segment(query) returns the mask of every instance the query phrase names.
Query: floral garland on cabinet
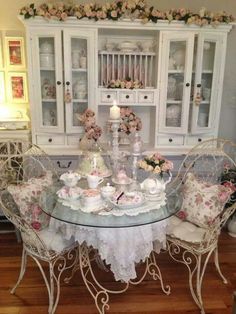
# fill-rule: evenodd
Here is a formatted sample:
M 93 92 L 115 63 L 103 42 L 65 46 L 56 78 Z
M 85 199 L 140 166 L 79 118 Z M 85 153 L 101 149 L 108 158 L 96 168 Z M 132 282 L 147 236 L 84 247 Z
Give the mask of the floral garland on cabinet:
M 167 20 L 170 22 L 173 20 L 183 21 L 187 24 L 195 24 L 200 26 L 209 25 L 216 26 L 222 23 L 229 23 L 235 20 L 233 16 L 224 11 L 216 13 L 210 12 L 206 8 L 202 8 L 197 14 L 188 9 L 183 8 L 177 9 L 173 9 L 166 11 L 160 11 L 153 6 L 149 7 L 145 0 L 115 0 L 114 2 L 110 2 L 103 4 L 92 3 L 82 4 L 65 4 L 61 2 L 55 4 L 51 3 L 44 3 L 36 7 L 34 3 L 33 3 L 28 6 L 24 6 L 20 11 L 20 15 L 23 15 L 25 19 L 37 16 L 41 16 L 49 20 L 50 19 L 64 21 L 69 17 L 75 17 L 78 19 L 86 18 L 96 20 L 103 20 L 107 19 L 112 20 L 119 20 L 128 18 L 132 20 L 139 19 L 144 23 L 151 21 L 156 23 L 160 20 Z

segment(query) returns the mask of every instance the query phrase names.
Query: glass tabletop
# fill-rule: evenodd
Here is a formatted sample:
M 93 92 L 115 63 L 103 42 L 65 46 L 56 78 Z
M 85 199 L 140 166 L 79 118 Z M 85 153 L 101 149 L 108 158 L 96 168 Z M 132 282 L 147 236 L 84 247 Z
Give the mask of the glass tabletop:
M 144 213 L 141 213 L 135 216 L 130 216 L 125 214 L 121 216 L 114 216 L 111 211 L 109 215 L 101 215 L 97 213 L 86 213 L 79 209 L 75 210 L 72 209 L 68 206 L 62 204 L 59 199 L 56 193 L 61 186 L 53 186 L 55 187 L 45 190 L 42 194 L 40 200 L 40 205 L 43 211 L 50 216 L 58 220 L 75 225 L 91 227 L 102 228 L 121 228 L 134 227 L 153 223 L 164 220 L 173 215 L 181 209 L 182 199 L 180 193 L 176 190 L 168 191 L 166 197 L 166 201 L 165 205 L 157 206 L 158 203 L 154 201 L 148 201 L 149 211 Z

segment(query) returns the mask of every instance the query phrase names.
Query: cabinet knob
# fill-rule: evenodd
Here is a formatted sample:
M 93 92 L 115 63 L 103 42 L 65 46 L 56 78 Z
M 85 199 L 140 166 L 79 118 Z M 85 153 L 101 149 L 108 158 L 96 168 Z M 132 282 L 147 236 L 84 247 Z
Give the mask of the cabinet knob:
M 126 95 L 126 99 L 129 99 L 129 95 Z
M 172 138 L 169 138 L 169 139 L 170 144 L 173 140 Z
M 69 80 L 68 82 L 67 80 L 66 85 L 69 86 L 70 84 Z
M 107 95 L 108 100 L 110 97 L 111 99 L 111 95 Z
M 148 96 L 146 95 L 145 94 L 144 99 L 148 99 Z
M 57 81 L 57 85 L 61 85 L 61 81 Z
M 51 143 L 52 142 L 52 138 L 49 138 L 48 141 L 49 142 Z
M 198 138 L 198 142 L 202 142 L 202 139 L 200 138 Z
M 197 84 L 197 87 L 200 88 L 201 86 L 201 84 Z
M 186 87 L 189 87 L 190 85 L 190 83 L 186 83 Z

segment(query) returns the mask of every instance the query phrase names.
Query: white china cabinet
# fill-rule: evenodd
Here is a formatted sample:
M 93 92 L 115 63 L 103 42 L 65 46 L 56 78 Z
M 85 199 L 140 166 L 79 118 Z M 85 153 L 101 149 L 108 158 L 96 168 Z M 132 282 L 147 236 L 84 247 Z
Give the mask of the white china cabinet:
M 115 99 L 120 106 L 130 106 L 143 121 L 142 138 L 148 149 L 158 148 L 162 153 L 178 155 L 185 152 L 199 141 L 208 138 L 217 136 L 219 123 L 227 34 L 233 26 L 227 25 L 200 27 L 193 25 L 189 26 L 179 22 L 169 23 L 165 21 L 143 24 L 138 21 L 94 21 L 71 18 L 64 22 L 50 21 L 38 17 L 31 20 L 22 20 L 27 30 L 27 37 L 32 128 L 33 141 L 55 155 L 68 155 L 79 154 L 76 149 L 83 130 L 76 115 L 81 113 L 88 107 L 95 111 L 99 125 L 105 130 L 109 116 L 109 109 Z M 135 88 L 129 88 L 132 82 L 136 82 Z M 131 82 L 124 86 L 123 80 Z M 64 149 L 70 146 L 70 150 Z
M 78 117 L 88 106 L 95 107 L 95 87 L 92 75 L 92 71 L 94 71 L 94 60 L 95 30 L 88 30 L 62 29 L 57 27 L 41 28 L 32 28 L 29 35 L 30 45 L 30 70 L 32 129 L 33 141 L 39 145 L 65 146 L 78 144 L 78 135 L 74 138 L 73 134 L 81 134 L 83 131 Z
M 224 62 L 226 42 L 226 37 L 224 33 L 219 32 L 216 34 L 212 32 L 205 32 L 197 34 L 193 32 L 170 32 L 162 32 L 161 37 L 162 44 L 161 55 L 165 56 L 161 64 L 159 81 L 160 91 L 160 98 L 159 115 L 157 118 L 159 121 L 157 144 L 172 145 L 193 145 L 208 137 L 217 136 L 222 88 L 222 75 L 224 67 Z

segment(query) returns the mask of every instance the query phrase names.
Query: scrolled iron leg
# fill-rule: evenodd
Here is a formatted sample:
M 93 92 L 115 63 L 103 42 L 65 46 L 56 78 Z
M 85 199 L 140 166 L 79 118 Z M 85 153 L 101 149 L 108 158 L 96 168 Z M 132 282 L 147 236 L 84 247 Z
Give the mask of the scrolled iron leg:
M 105 310 L 109 310 L 109 295 L 107 290 L 100 285 L 95 277 L 90 263 L 89 250 L 86 245 L 87 244 L 82 244 L 79 248 L 79 257 L 81 273 L 84 282 L 86 286 L 92 297 L 93 297 L 99 314 L 105 314 Z
M 161 285 L 162 290 L 165 294 L 169 295 L 171 291 L 171 289 L 169 285 L 164 286 L 162 275 L 159 266 L 157 264 L 154 252 L 152 252 L 148 260 L 149 260 L 148 265 L 148 272 L 152 277 L 155 280 L 159 280 Z
M 224 284 L 227 284 L 228 282 L 227 280 L 222 273 L 220 268 L 219 261 L 218 250 L 218 246 L 217 246 L 214 251 L 214 260 L 215 266 L 219 274 L 222 279 Z
M 12 294 L 14 294 L 16 289 L 20 283 L 24 276 L 26 268 L 27 260 L 27 253 L 24 247 L 23 248 L 22 253 L 21 266 L 20 273 L 17 281 L 14 287 L 12 288 L 11 293 Z
M 200 309 L 201 313 L 202 314 L 206 313 L 205 312 L 203 305 L 201 290 L 202 286 L 203 278 L 205 273 L 206 267 L 210 257 L 214 250 L 214 249 L 210 250 L 206 255 L 205 261 L 202 266 L 202 255 L 194 253 L 184 249 L 181 249 L 177 244 L 169 242 L 168 247 L 169 254 L 173 260 L 183 264 L 187 267 L 189 274 L 189 283 L 190 291 L 194 301 Z

